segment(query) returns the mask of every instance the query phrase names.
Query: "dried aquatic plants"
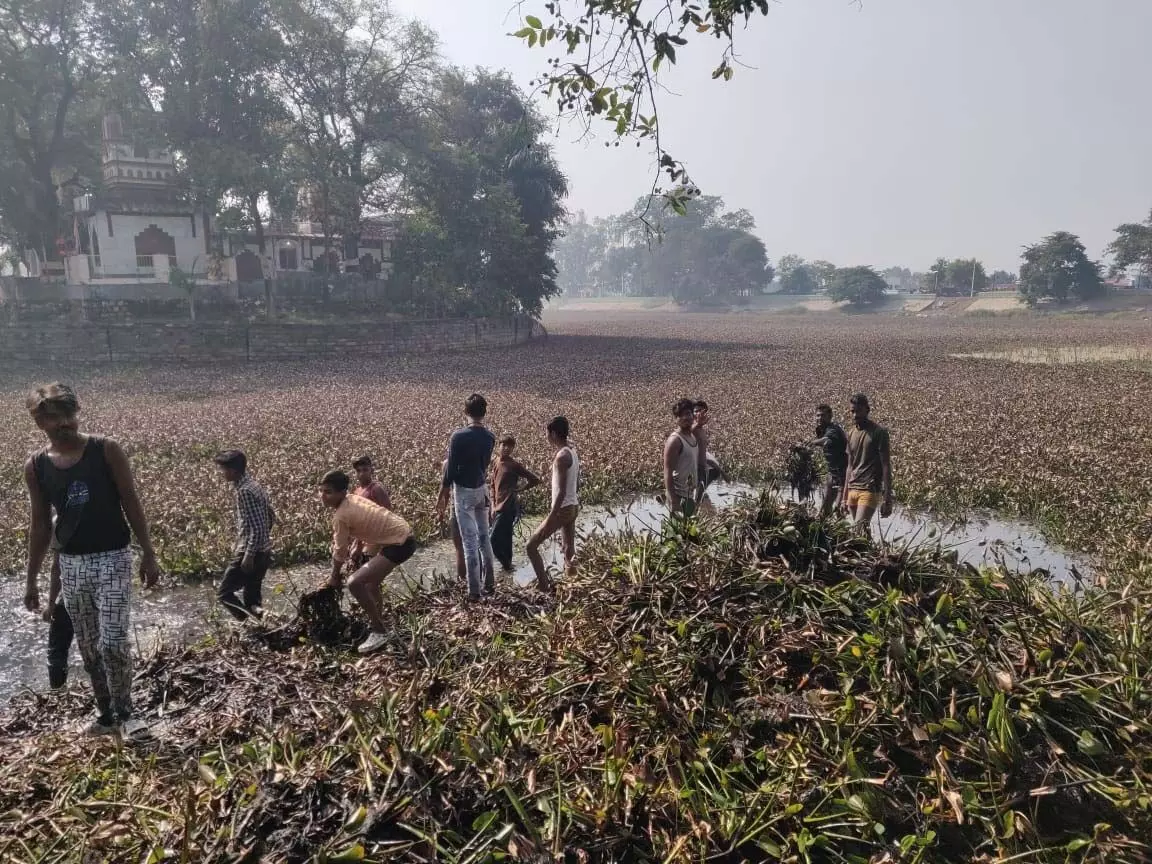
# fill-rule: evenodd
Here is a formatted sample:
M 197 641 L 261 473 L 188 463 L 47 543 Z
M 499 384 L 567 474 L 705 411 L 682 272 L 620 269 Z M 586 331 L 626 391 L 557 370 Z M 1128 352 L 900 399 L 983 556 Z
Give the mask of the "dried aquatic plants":
M 1138 584 L 1055 593 L 1040 574 L 1016 576 L 958 566 L 938 552 L 885 549 L 767 497 L 717 517 L 669 526 L 661 536 L 596 541 L 554 599 L 512 591 L 480 606 L 461 606 L 449 588 L 388 601 L 394 643 L 384 654 L 361 660 L 350 650 L 302 642 L 280 651 L 253 633 L 218 646 L 163 652 L 138 677 L 138 701 L 159 732 L 156 744 L 117 747 L 58 733 L 60 721 L 85 709 L 77 700 L 24 695 L 3 727 L 5 758 L 0 776 L 0 857 L 7 861 L 595 861 L 689 861 L 906 862 L 999 860 L 1137 862 L 1149 857 L 1152 751 L 1149 588 Z

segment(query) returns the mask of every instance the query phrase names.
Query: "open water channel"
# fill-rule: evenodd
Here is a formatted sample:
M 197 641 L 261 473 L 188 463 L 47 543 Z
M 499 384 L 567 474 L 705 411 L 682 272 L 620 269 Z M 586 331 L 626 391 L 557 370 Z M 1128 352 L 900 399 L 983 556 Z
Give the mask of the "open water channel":
M 892 517 L 873 525 L 873 535 L 893 544 L 938 544 L 957 553 L 961 561 L 977 564 L 1003 564 L 1011 570 L 1045 569 L 1056 582 L 1068 584 L 1092 577 L 1092 561 L 1048 543 L 1033 527 L 981 513 L 963 522 L 945 522 L 921 513 L 898 508 Z M 214 584 L 206 582 L 165 585 L 149 591 L 137 590 L 134 597 L 133 628 L 138 652 L 147 652 L 160 641 L 188 641 L 199 637 L 225 622 L 214 601 Z M 23 687 L 42 690 L 47 686 L 46 654 L 47 624 L 23 608 L 23 577 L 10 574 L 0 580 L 0 712 L 10 696 Z M 582 513 L 578 526 L 581 535 L 657 531 L 666 511 L 654 498 L 639 497 L 614 508 L 589 508 Z M 316 586 L 328 575 L 326 565 L 310 565 L 270 571 L 265 584 L 265 605 L 271 615 L 290 615 L 299 594 Z M 450 541 L 441 541 L 422 548 L 402 569 L 399 579 L 419 583 L 454 574 L 454 551 Z M 716 484 L 709 495 L 718 510 L 729 506 L 742 497 L 755 494 L 753 488 L 736 484 Z M 74 648 L 68 686 L 87 686 L 78 655 Z M 532 581 L 531 567 L 520 553 L 513 580 L 520 586 Z M 544 547 L 545 561 L 558 559 L 558 546 Z M 42 598 L 46 601 L 46 579 L 42 579 Z

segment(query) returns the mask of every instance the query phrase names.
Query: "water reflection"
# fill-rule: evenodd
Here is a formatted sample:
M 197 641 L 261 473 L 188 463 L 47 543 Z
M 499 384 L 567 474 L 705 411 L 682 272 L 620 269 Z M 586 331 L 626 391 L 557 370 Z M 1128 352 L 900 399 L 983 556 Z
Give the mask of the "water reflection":
M 1068 584 L 1092 574 L 1091 560 L 1047 543 L 1036 530 L 1025 524 L 984 514 L 960 523 L 940 521 L 921 513 L 898 508 L 890 519 L 878 520 L 873 526 L 873 537 L 894 544 L 936 544 L 955 551 L 961 561 L 976 564 L 1002 564 L 1012 570 L 1045 569 L 1055 581 Z M 215 605 L 213 584 L 199 583 L 135 592 L 132 623 L 138 652 L 147 652 L 160 640 L 187 641 L 219 626 L 230 626 Z M 23 579 L 11 577 L 0 582 L 0 705 L 20 687 L 45 688 L 47 679 L 46 658 L 47 623 L 22 608 Z M 658 531 L 667 511 L 652 497 L 641 497 L 614 508 L 586 508 L 577 526 L 582 536 Z M 270 572 L 265 587 L 266 606 L 271 614 L 288 614 L 300 593 L 318 585 L 327 576 L 327 566 L 313 565 Z M 402 569 L 396 588 L 440 578 L 455 578 L 455 552 L 450 541 L 441 541 L 421 549 Z M 737 484 L 718 484 L 710 490 L 710 502 L 719 510 L 744 497 L 757 494 L 753 488 Z M 532 582 L 533 573 L 521 551 L 532 523 L 524 523 L 518 532 L 515 582 L 522 585 Z M 74 648 L 69 686 L 88 686 Z M 558 567 L 561 560 L 558 542 L 543 547 L 545 562 Z

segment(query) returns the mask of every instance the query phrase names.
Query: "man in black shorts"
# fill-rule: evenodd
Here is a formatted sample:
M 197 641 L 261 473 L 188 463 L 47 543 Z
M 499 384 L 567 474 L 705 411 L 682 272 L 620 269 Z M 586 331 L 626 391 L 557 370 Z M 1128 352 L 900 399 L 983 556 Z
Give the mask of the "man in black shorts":
M 847 437 L 843 428 L 833 420 L 833 412 L 828 404 L 820 404 L 816 410 L 817 428 L 816 432 L 817 438 L 808 445 L 822 448 L 828 472 L 823 492 L 823 499 L 820 514 L 821 518 L 827 518 L 843 492 L 846 480 L 847 462 Z
M 319 495 L 325 505 L 333 510 L 333 564 L 328 586 L 341 587 L 342 573 L 355 541 L 362 543 L 368 560 L 351 575 L 348 584 L 349 591 L 364 610 L 372 626 L 368 639 L 357 648 L 360 654 L 367 654 L 377 650 L 386 643 L 386 625 L 382 617 L 380 605 L 381 589 L 384 580 L 395 568 L 411 558 L 416 548 L 415 538 L 407 522 L 392 512 L 363 497 L 349 495 L 350 479 L 343 471 L 331 471 L 322 479 Z

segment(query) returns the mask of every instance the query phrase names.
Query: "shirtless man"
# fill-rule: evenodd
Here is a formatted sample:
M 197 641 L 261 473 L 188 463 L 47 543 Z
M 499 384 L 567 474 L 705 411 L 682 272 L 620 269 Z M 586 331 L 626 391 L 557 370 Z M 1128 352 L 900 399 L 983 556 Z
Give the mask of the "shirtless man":
M 846 480 L 842 501 L 854 524 L 867 526 L 878 509 L 882 518 L 890 516 L 893 508 L 891 455 L 888 431 L 870 419 L 870 404 L 866 394 L 858 393 L 850 399 L 850 411 L 854 422 L 848 431 Z
M 572 569 L 575 547 L 575 526 L 579 508 L 578 493 L 580 462 L 575 449 L 569 442 L 570 429 L 568 419 L 559 415 L 547 425 L 548 442 L 556 449 L 552 464 L 552 483 L 551 508 L 548 516 L 528 541 L 526 550 L 536 575 L 538 588 L 546 591 L 551 589 L 552 583 L 543 562 L 539 549 L 544 542 L 560 530 L 566 569 Z
M 700 442 L 693 430 L 695 402 L 689 399 L 681 399 L 672 407 L 677 426 L 666 441 L 663 457 L 663 471 L 666 502 L 670 512 L 675 515 L 690 515 L 694 512 L 699 492 L 699 467 L 702 460 Z

